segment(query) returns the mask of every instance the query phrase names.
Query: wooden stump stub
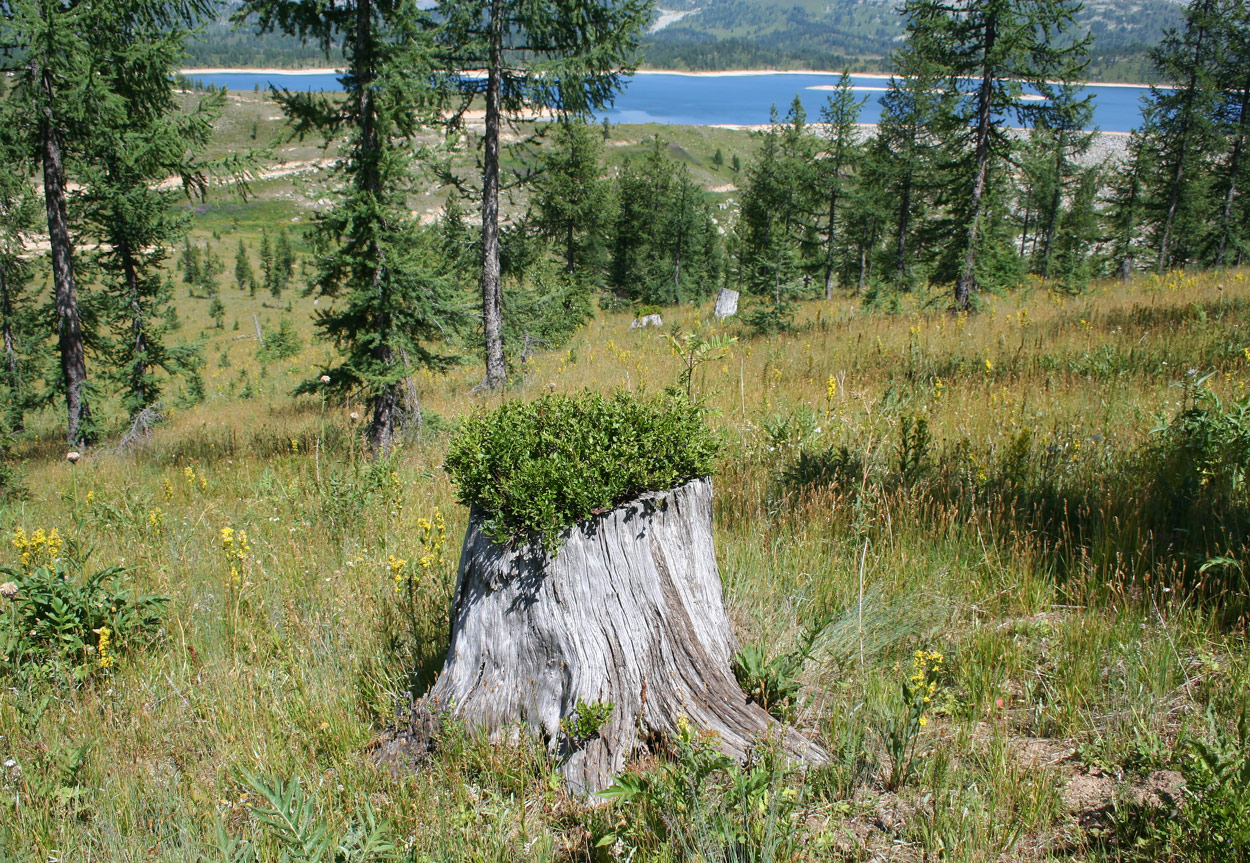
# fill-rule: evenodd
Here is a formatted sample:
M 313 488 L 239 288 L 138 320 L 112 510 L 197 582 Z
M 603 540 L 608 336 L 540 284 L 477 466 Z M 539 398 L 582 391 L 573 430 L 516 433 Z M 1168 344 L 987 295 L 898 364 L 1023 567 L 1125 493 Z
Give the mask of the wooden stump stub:
M 605 787 L 643 741 L 673 733 L 681 716 L 697 729 L 715 732 L 722 752 L 741 761 L 758 739 L 772 735 L 795 757 L 819 763 L 827 758 L 823 750 L 780 724 L 744 696 L 731 670 L 737 646 L 725 609 L 712 540 L 712 483 L 704 477 L 667 492 L 648 494 L 564 531 L 559 552 L 549 557 L 534 543 L 509 549 L 484 534 L 482 513 L 473 511 L 463 546 L 451 616 L 451 641 L 444 669 L 427 697 L 426 704 L 498 739 L 523 728 L 546 739 L 549 750 L 562 758 L 564 776 L 575 791 L 590 794 Z M 582 703 L 611 702 L 614 710 L 597 735 L 586 741 L 569 740 L 560 723 Z

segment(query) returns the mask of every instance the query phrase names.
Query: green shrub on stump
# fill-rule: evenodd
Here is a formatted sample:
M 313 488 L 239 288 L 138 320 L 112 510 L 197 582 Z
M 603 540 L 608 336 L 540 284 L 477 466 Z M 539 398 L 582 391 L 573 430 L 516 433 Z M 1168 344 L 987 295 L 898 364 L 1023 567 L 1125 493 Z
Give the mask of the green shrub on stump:
M 620 391 L 611 397 L 588 393 L 576 396 L 548 395 L 531 402 L 511 402 L 466 420 L 452 440 L 444 465 L 457 487 L 459 502 L 487 512 L 486 533 L 500 544 L 537 539 L 547 553 L 555 553 L 560 532 L 585 518 L 607 511 L 641 494 L 673 488 L 689 480 L 710 474 L 721 442 L 704 424 L 702 410 L 673 392 L 646 399 Z

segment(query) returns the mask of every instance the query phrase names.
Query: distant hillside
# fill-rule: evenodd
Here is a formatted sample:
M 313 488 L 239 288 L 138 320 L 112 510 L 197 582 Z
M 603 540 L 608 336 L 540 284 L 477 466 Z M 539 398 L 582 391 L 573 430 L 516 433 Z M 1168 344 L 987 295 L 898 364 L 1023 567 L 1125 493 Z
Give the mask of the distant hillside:
M 850 69 L 854 71 L 890 71 L 890 56 L 902 40 L 903 23 L 894 0 L 660 0 L 655 23 L 645 39 L 645 65 L 654 68 L 705 70 L 753 68 L 787 68 Z M 1150 68 L 1146 53 L 1158 40 L 1165 27 L 1180 24 L 1181 6 L 1169 0 L 1091 0 L 1079 20 L 1095 34 L 1090 77 L 1099 80 L 1149 81 Z M 248 30 L 236 29 L 228 22 L 237 0 L 226 0 L 219 19 L 189 45 L 189 64 L 197 66 L 293 67 L 325 64 L 328 58 L 319 46 L 283 36 L 258 36 Z M 329 60 L 341 61 L 341 52 L 333 48 Z
M 219 4 L 220 13 L 217 21 L 206 26 L 201 33 L 189 40 L 187 65 L 197 67 L 292 68 L 331 65 L 341 62 L 342 54 L 338 46 L 333 46 L 329 57 L 317 44 L 282 35 L 258 35 L 249 28 L 236 28 L 229 20 L 240 4 L 237 0 L 225 0 Z
M 662 0 L 657 20 L 646 40 L 646 62 L 654 68 L 703 69 L 748 68 L 848 68 L 865 71 L 888 70 L 890 56 L 901 40 L 904 26 L 896 3 L 891 0 Z M 1169 0 L 1095 0 L 1087 5 L 1079 21 L 1094 34 L 1092 77 L 1142 81 L 1149 76 L 1148 48 L 1157 42 L 1164 28 L 1180 23 L 1181 6 Z

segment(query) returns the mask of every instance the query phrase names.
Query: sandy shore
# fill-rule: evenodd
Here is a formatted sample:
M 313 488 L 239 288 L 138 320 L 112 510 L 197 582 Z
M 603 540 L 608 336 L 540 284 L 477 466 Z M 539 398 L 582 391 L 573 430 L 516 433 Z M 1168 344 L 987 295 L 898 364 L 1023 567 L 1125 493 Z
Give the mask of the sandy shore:
M 268 68 L 226 68 L 194 68 L 180 69 L 179 74 L 186 76 L 205 75 L 234 74 L 281 75 L 311 75 L 340 74 L 346 70 L 334 68 L 314 68 L 292 69 Z

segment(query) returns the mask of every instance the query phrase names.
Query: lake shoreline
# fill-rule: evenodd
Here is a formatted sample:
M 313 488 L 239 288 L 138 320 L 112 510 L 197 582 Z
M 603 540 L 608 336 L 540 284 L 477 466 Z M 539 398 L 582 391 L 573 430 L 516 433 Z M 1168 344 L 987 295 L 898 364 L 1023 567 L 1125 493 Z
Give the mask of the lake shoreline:
M 638 69 L 634 75 L 669 75 L 702 78 L 764 76 L 786 75 L 791 76 L 840 76 L 842 71 L 816 70 L 744 69 L 740 70 L 699 70 L 651 69 Z M 309 75 L 342 74 L 346 69 L 330 67 L 311 67 L 294 69 L 233 67 L 180 68 L 179 73 L 184 76 L 234 74 L 279 75 Z M 1141 88 L 1151 86 L 1144 83 L 1085 81 L 1087 87 L 1106 87 Z M 882 80 L 887 81 L 894 76 L 887 73 L 853 72 L 852 77 Z

